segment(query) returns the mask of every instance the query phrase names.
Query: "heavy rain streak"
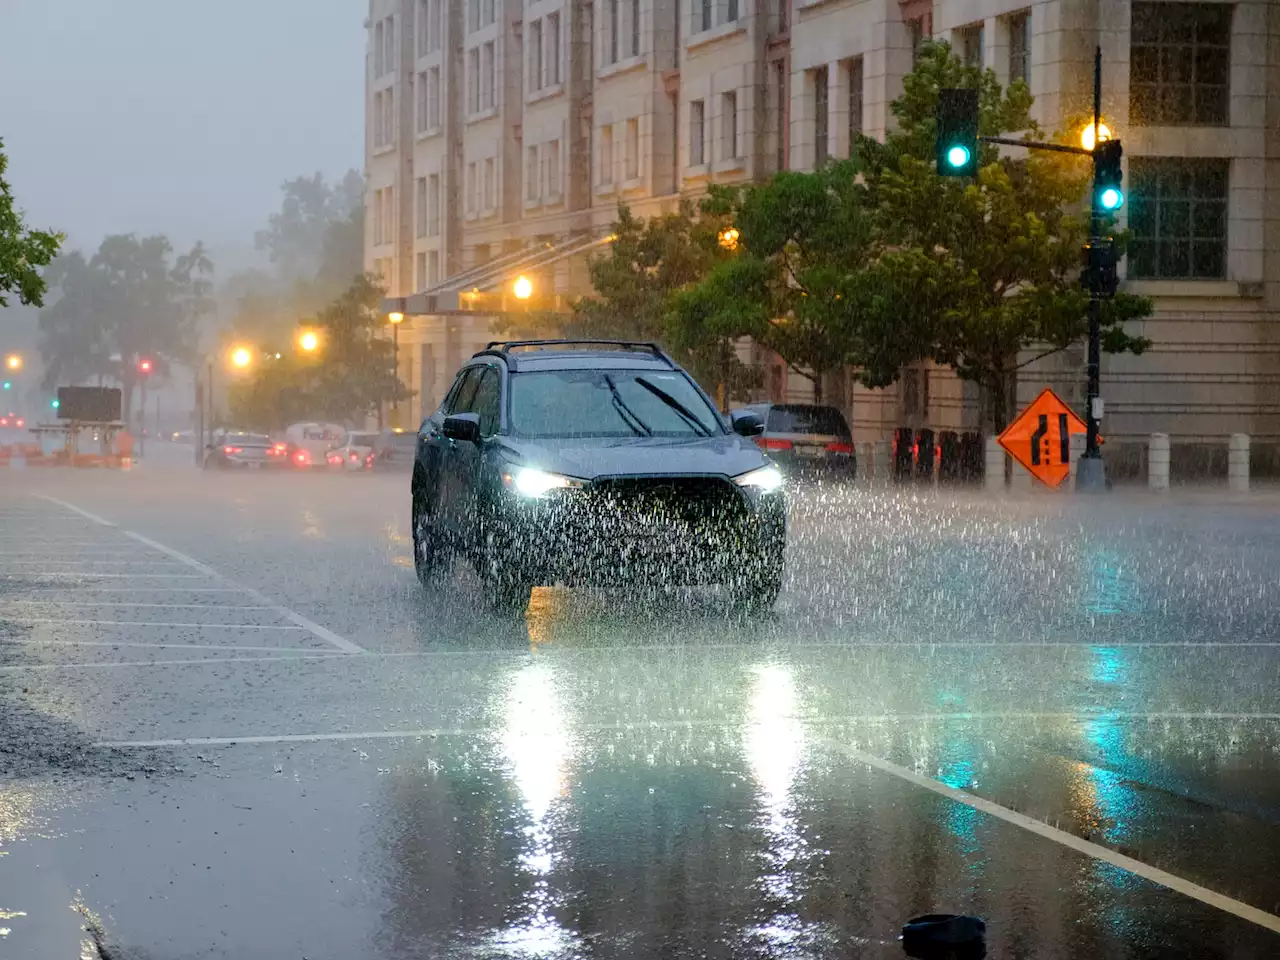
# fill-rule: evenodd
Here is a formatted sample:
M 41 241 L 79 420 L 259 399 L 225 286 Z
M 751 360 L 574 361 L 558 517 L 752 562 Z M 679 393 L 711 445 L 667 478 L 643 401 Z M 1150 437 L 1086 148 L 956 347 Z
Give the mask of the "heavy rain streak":
M 1277 145 L 1265 135 L 1280 99 L 1272 5 L 1171 0 L 847 3 L 668 0 L 230 0 L 214 4 L 9 3 L 0 23 L 0 565 L 0 957 L 46 960 L 533 958 L 1259 958 L 1280 955 L 1280 434 L 1276 411 Z

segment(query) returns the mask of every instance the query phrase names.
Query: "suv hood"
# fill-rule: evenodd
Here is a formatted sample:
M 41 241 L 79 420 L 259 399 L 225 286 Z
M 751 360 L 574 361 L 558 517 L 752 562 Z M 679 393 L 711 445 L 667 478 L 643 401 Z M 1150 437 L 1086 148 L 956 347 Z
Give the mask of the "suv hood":
M 507 453 L 523 465 L 588 480 L 612 476 L 740 475 L 770 463 L 762 451 L 750 440 L 733 433 L 703 438 L 594 438 L 552 439 L 523 441 L 516 438 L 503 438 Z

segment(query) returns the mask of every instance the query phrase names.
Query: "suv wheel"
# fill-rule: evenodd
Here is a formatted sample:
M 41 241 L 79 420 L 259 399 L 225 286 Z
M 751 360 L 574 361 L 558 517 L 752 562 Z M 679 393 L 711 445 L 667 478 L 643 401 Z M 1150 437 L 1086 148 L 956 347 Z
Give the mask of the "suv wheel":
M 522 612 L 528 605 L 533 585 L 511 556 L 505 541 L 490 532 L 486 537 L 482 553 L 481 575 L 484 580 L 489 601 L 495 612 L 509 614 Z
M 412 533 L 415 571 L 421 583 L 426 586 L 436 583 L 448 566 L 451 555 L 432 522 L 427 506 L 427 500 L 424 492 L 415 489 L 412 506 Z

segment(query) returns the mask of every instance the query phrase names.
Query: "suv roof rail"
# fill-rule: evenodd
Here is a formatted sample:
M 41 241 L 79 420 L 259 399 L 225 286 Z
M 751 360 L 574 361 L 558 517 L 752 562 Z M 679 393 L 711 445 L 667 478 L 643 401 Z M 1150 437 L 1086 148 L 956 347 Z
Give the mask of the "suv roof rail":
M 675 369 L 676 364 L 656 342 L 635 340 L 589 339 L 549 339 L 502 341 L 490 341 L 485 349 L 475 354 L 476 358 L 485 355 L 498 356 L 510 361 L 515 359 L 511 355 L 512 351 L 531 349 L 568 349 L 574 347 L 613 347 L 625 352 L 646 352 Z

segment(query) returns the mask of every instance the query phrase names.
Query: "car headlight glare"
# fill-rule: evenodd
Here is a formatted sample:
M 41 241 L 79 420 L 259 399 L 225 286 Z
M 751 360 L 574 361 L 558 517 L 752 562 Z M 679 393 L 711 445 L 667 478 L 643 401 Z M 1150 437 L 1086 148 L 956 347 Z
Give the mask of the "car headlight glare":
M 775 491 L 783 485 L 783 477 L 780 471 L 774 466 L 767 466 L 749 472 L 735 478 L 735 482 L 740 486 L 757 489 L 765 493 Z
M 584 483 L 578 479 L 546 472 L 535 468 L 524 467 L 516 469 L 513 474 L 507 474 L 504 478 L 509 486 L 522 496 L 533 498 L 542 498 L 552 491 L 558 489 L 583 487 Z

